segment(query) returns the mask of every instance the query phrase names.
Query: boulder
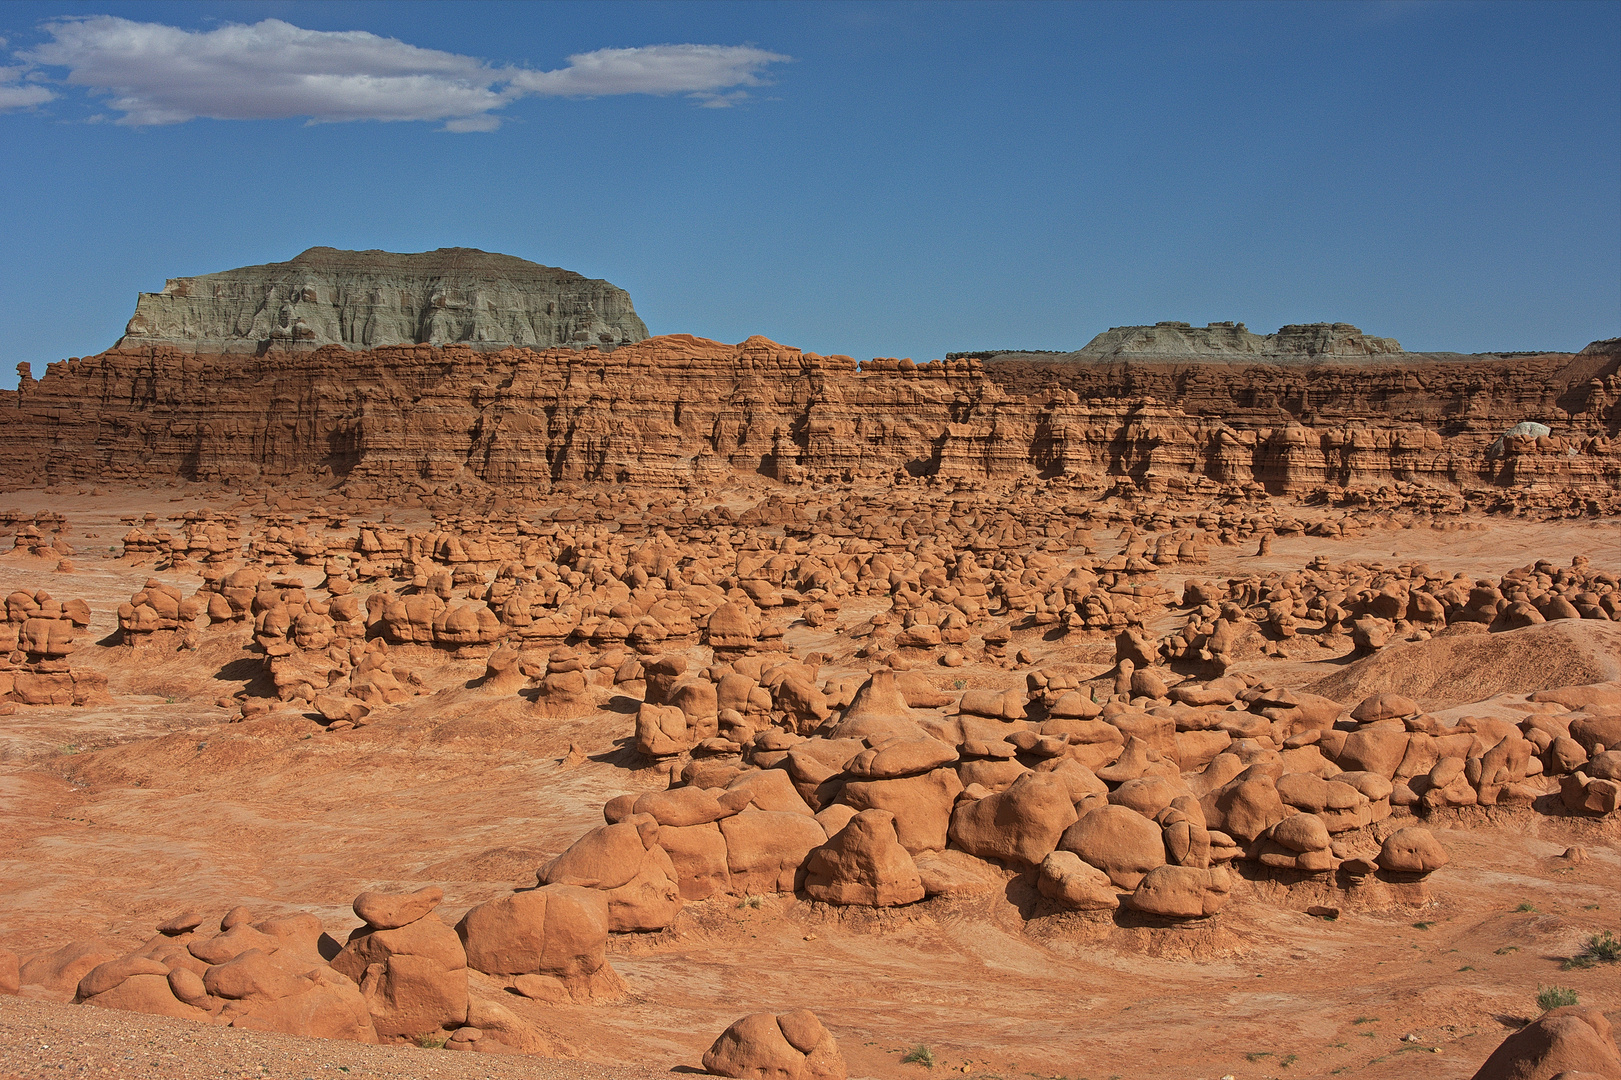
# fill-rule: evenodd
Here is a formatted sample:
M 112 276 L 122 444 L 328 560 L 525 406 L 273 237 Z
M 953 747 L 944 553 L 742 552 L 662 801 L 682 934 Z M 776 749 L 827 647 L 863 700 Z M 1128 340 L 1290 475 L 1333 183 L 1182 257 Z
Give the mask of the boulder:
M 1030 772 L 1019 776 L 1006 790 L 977 800 L 961 802 L 953 812 L 949 831 L 951 840 L 961 849 L 982 858 L 995 859 L 1019 865 L 1037 866 L 1058 844 L 1066 829 L 1075 823 L 1077 817 L 1066 782 L 1048 774 Z
M 1548 1011 L 1532 1023 L 1507 1037 L 1474 1074 L 1473 1080 L 1554 1080 L 1557 1076 L 1586 1079 L 1589 1075 L 1610 1080 L 1621 1080 L 1621 1057 L 1608 1020 L 1600 1009 L 1575 1006 L 1565 1006 Z
M 900 844 L 914 856 L 926 851 L 938 851 L 946 847 L 954 801 L 964 788 L 955 770 L 939 768 L 924 774 L 895 779 L 847 782 L 838 798 L 857 811 L 879 809 L 891 812 Z
M 1061 906 L 1074 910 L 1113 910 L 1118 907 L 1119 897 L 1108 874 L 1086 862 L 1073 852 L 1058 850 L 1047 855 L 1041 864 L 1037 884 L 1038 892 Z
M 467 966 L 490 975 L 547 974 L 564 980 L 593 974 L 606 966 L 605 952 L 609 930 L 608 899 L 604 891 L 563 884 L 553 884 L 487 902 L 470 909 L 455 928 L 465 948 Z
M 1404 874 L 1427 874 L 1444 866 L 1450 861 L 1445 849 L 1429 830 L 1421 827 L 1407 827 L 1390 834 L 1383 843 L 1377 859 L 1378 866 L 1385 871 Z
M 1362 700 L 1351 712 L 1351 718 L 1359 722 L 1372 722 L 1385 719 L 1401 719 L 1419 714 L 1421 710 L 1417 703 L 1406 697 L 1393 693 L 1382 693 L 1370 696 Z
M 925 893 L 916 865 L 897 839 L 893 816 L 886 810 L 870 809 L 857 813 L 844 828 L 811 853 L 806 863 L 805 893 L 813 899 L 838 905 L 895 906 L 923 900 Z
M 1093 809 L 1064 831 L 1058 845 L 1061 850 L 1073 853 L 1085 862 L 1106 874 L 1117 888 L 1134 890 L 1147 872 L 1167 863 L 1161 826 L 1126 806 L 1105 805 Z
M 97 1007 L 203 1021 L 210 1019 L 207 1011 L 186 1003 L 176 997 L 166 976 L 148 973 L 129 976 L 101 993 L 83 999 L 83 1003 Z
M 1163 917 L 1185 919 L 1207 917 L 1216 913 L 1224 903 L 1230 890 L 1230 880 L 1226 868 L 1201 869 L 1185 866 L 1163 865 L 1149 871 L 1126 901 L 1128 906 L 1138 911 Z
M 847 1068 L 832 1036 L 816 1017 L 806 1009 L 783 1014 L 759 1013 L 741 1018 L 726 1029 L 703 1056 L 702 1063 L 705 1070 L 714 1075 L 752 1080 L 846 1080 Z
M 399 928 L 423 918 L 443 901 L 444 891 L 436 886 L 429 886 L 411 893 L 397 894 L 368 891 L 360 893 L 353 902 L 353 910 L 372 930 L 385 930 Z
M 826 833 L 815 818 L 792 812 L 772 812 L 751 810 L 724 819 L 718 824 L 726 843 L 728 873 L 734 894 L 792 892 L 796 889 L 798 872 L 813 849 L 826 842 Z

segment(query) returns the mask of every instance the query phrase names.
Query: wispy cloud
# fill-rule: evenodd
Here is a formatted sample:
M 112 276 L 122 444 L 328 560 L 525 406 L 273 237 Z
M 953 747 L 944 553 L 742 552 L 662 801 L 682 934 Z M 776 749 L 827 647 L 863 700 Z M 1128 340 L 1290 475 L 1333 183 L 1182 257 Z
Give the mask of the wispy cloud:
M 553 71 L 514 71 L 511 85 L 523 92 L 555 96 L 601 96 L 636 93 L 657 94 L 684 93 L 709 102 L 720 90 L 733 87 L 762 85 L 761 73 L 769 64 L 787 61 L 788 57 L 753 47 L 682 44 L 600 50 L 568 57 L 569 67 Z
M 200 31 L 101 15 L 53 20 L 43 25 L 51 40 L 15 55 L 31 66 L 67 68 L 66 82 L 107 96 L 122 125 L 178 124 L 199 118 L 244 120 L 304 117 L 313 122 L 376 121 L 440 121 L 448 132 L 491 131 L 501 124 L 496 111 L 524 96 L 585 97 L 628 94 L 687 95 L 706 107 L 722 107 L 748 96 L 742 87 L 763 85 L 765 69 L 790 58 L 751 46 L 678 44 L 600 50 L 571 56 L 567 67 L 552 71 L 493 65 L 479 58 L 419 47 L 364 31 L 311 31 L 277 19 Z M 1 69 L 0 108 L 16 108 L 50 101 L 55 95 L 42 85 L 17 85 L 24 69 Z
M 56 95 L 44 86 L 20 81 L 26 70 L 22 67 L 0 67 L 0 111 L 8 111 L 36 106 L 54 99 Z M 0 37 L 0 47 L 4 46 L 5 40 Z

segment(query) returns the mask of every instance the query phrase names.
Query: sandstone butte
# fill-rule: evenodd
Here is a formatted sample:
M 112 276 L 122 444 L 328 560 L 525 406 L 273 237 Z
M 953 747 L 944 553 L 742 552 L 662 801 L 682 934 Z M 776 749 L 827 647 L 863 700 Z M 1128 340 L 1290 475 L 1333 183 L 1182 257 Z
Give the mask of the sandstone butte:
M 66 1069 L 97 1015 L 186 1024 L 142 1032 L 142 1075 L 184 1077 L 251 1044 L 174 1033 L 214 1028 L 338 1040 L 358 1072 L 400 1067 L 380 1052 L 523 1055 L 787 1080 L 924 1074 L 1188 1076 L 1621 1077 L 1611 1025 L 1621 787 L 1620 340 L 1534 357 L 1422 355 L 1336 322 L 1252 334 L 1241 323 L 1112 328 L 1072 355 L 992 353 L 930 362 L 814 355 L 756 337 L 737 345 L 646 333 L 612 285 L 461 248 L 414 256 L 312 250 L 290 262 L 176 281 L 142 303 L 116 349 L 58 364 L 1 396 L 0 511 L 0 745 L 10 840 L 0 859 L 0 1075 Z M 569 1075 L 440 1057 L 387 1075 Z M 261 1074 L 329 1067 L 283 1043 L 250 1045 Z M 18 997 L 62 1009 L 24 1040 Z

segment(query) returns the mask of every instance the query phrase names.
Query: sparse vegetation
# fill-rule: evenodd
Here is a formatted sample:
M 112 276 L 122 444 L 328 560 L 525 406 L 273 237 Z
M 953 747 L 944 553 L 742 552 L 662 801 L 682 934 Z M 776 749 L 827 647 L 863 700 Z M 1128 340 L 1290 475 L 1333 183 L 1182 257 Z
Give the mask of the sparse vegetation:
M 1379 1018 L 1366 1016 L 1360 1016 L 1352 1021 L 1354 1025 L 1359 1025 L 1378 1022 Z
M 745 896 L 738 901 L 736 907 L 739 909 L 749 908 L 748 909 L 760 910 L 763 906 L 763 899 L 760 895 L 750 895 Z
M 1298 1055 L 1290 1053 L 1280 1059 L 1279 1064 L 1281 1068 L 1290 1068 L 1298 1059 Z
M 1545 1012 L 1555 1008 L 1574 1005 L 1578 1003 L 1578 994 L 1574 989 L 1555 985 L 1543 986 L 1539 984 L 1536 998 L 1537 1006 Z
M 1411 924 L 1413 928 L 1426 931 L 1432 928 L 1435 924 L 1429 921 L 1421 921 Z
M 1534 905 L 1529 902 L 1523 901 L 1514 909 L 1516 913 L 1539 913 L 1539 909 Z
M 1598 934 L 1591 935 L 1577 954 L 1563 961 L 1562 968 L 1566 970 L 1591 968 L 1600 963 L 1611 964 L 1621 961 L 1621 939 L 1616 938 L 1611 931 L 1606 930 Z
M 428 1032 L 417 1035 L 415 1041 L 418 1046 L 425 1049 L 443 1049 L 447 1041 L 439 1032 Z
M 1510 945 L 1501 947 L 1495 950 L 1495 955 L 1505 955 L 1520 951 L 1518 947 Z
M 1273 1053 L 1268 1051 L 1258 1051 L 1245 1054 L 1246 1061 L 1253 1063 L 1263 1060 L 1265 1058 L 1273 1056 Z
M 60 745 L 57 749 L 59 753 L 65 755 L 75 755 L 81 752 L 80 744 L 74 743 Z
M 919 1064 L 929 1069 L 933 1069 L 936 1063 L 936 1059 L 932 1050 L 927 1045 L 919 1043 L 908 1049 L 901 1059 L 902 1063 L 912 1063 Z

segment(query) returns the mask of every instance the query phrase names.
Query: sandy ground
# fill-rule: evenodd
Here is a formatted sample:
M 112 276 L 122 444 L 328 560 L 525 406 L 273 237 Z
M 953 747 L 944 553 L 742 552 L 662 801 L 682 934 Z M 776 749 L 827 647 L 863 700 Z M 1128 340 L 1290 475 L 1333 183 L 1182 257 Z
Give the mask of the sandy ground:
M 992 1078 L 1467 1076 L 1507 1033 L 1534 1016 L 1540 983 L 1575 987 L 1585 1004 L 1621 1009 L 1615 969 L 1560 970 L 1588 934 L 1621 926 L 1621 825 L 1479 808 L 1432 823 L 1454 860 L 1421 889 L 1328 897 L 1320 885 L 1246 881 L 1218 917 L 1180 929 L 1074 915 L 1032 917 L 1029 880 L 975 900 L 933 900 L 898 911 L 841 910 L 781 896 L 753 909 L 725 899 L 689 905 L 669 931 L 616 938 L 610 957 L 631 991 L 625 1001 L 592 1007 L 545 1006 L 514 997 L 510 1006 L 595 1067 L 298 1040 L 0 997 L 0 1076 L 641 1076 L 620 1067 L 693 1068 L 713 1037 L 744 1012 L 810 1007 L 835 1034 L 855 1077 L 927 1076 L 901 1056 L 927 1045 L 942 1069 Z M 176 909 L 250 906 L 258 916 L 312 910 L 340 941 L 358 922 L 347 906 L 359 890 L 444 886 L 447 923 L 474 904 L 533 881 L 534 868 L 595 823 L 608 796 L 664 784 L 623 750 L 633 721 L 620 706 L 565 721 L 536 717 L 521 698 L 492 698 L 466 686 L 483 664 L 436 661 L 419 669 L 436 691 L 357 731 L 330 733 L 294 710 L 230 726 L 217 702 L 254 677 L 240 650 L 247 631 L 213 630 L 190 657 L 87 646 L 73 663 L 109 673 L 111 702 L 87 707 L 23 708 L 0 720 L 0 945 L 22 952 L 89 936 L 133 946 Z M 1266 557 L 1218 546 L 1199 577 L 1299 568 L 1313 557 L 1408 562 L 1491 576 L 1541 558 L 1621 564 L 1621 523 L 1536 524 L 1480 519 L 1471 530 L 1382 529 L 1354 542 L 1282 537 Z M 8 495 L 9 506 L 57 509 L 74 519 L 75 571 L 60 575 L 53 561 L 0 556 L 0 589 L 37 588 L 90 601 L 96 621 L 84 641 L 101 640 L 114 629 L 112 611 L 153 573 L 99 553 L 127 531 L 119 517 L 164 506 L 160 492 L 100 498 Z M 1306 641 L 1272 668 L 1304 686 L 1345 662 Z M 1032 633 L 1013 642 L 1045 659 L 1109 664 L 1113 645 L 1049 643 Z M 939 671 L 974 685 L 1022 685 L 1022 671 Z M 1316 902 L 1345 908 L 1335 922 L 1304 914 Z M 1591 857 L 1577 866 L 1557 856 L 1576 843 Z M 864 670 L 860 661 L 835 659 L 823 672 Z M 571 742 L 587 750 L 585 764 L 565 765 Z M 158 574 L 192 592 L 196 575 Z
M 373 1046 L 198 1025 L 189 1021 L 15 998 L 0 998 L 0 1080 L 70 1077 L 140 1077 L 163 1080 L 291 1078 L 295 1080 L 527 1080 L 637 1080 L 668 1075 L 667 1070 L 512 1056 L 456 1053 L 405 1046 Z

